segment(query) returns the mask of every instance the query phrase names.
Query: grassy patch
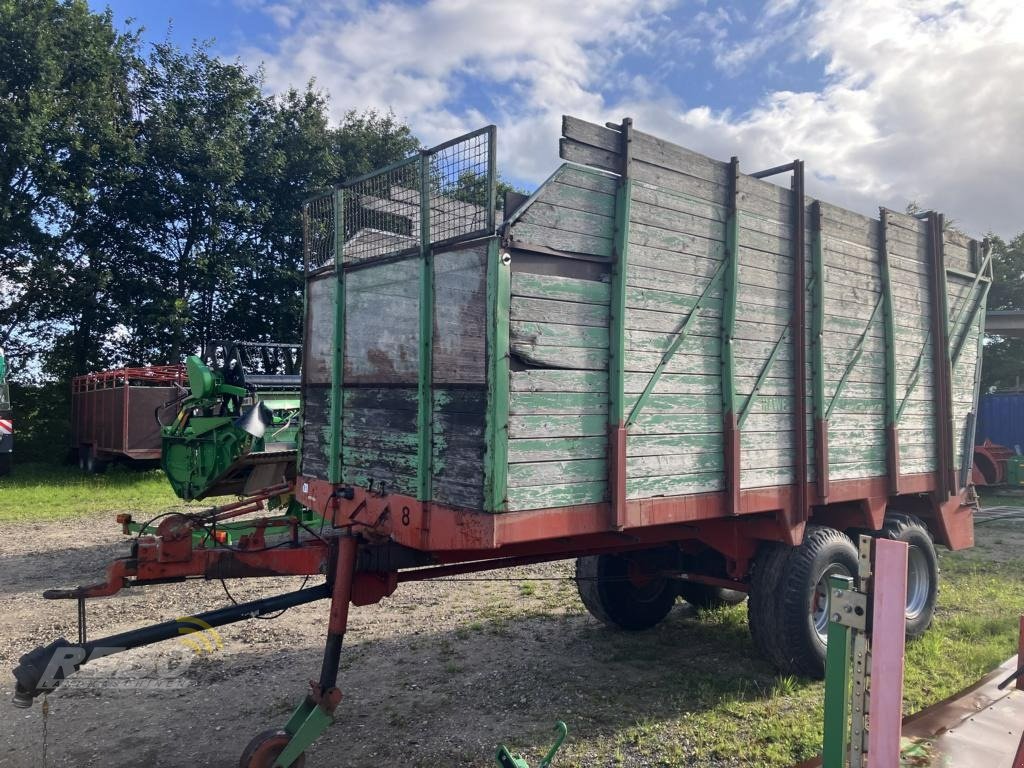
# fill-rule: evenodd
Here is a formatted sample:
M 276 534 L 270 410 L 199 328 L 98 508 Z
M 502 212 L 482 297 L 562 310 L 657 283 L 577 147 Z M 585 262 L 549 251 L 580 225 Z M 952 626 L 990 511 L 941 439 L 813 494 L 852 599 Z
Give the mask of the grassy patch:
M 11 475 L 0 479 L 0 522 L 59 520 L 93 514 L 116 512 L 154 513 L 184 505 L 172 490 L 163 472 L 157 469 L 142 472 L 113 465 L 104 475 L 85 475 L 76 467 L 65 467 L 37 464 L 18 464 Z M 207 500 L 196 505 L 202 507 L 211 505 Z
M 553 690 L 573 692 L 550 704 L 545 716 L 563 716 L 573 732 L 557 762 L 565 767 L 599 765 L 680 767 L 699 765 L 784 767 L 818 754 L 821 743 L 823 683 L 777 675 L 755 652 L 747 630 L 744 604 L 695 614 L 679 608 L 656 629 L 638 634 L 607 631 L 588 619 L 576 620 L 575 627 L 558 633 L 560 643 L 576 634 L 581 644 L 559 662 L 571 665 L 575 655 L 592 667 L 586 685 L 578 685 L 579 671 L 544 670 Z M 1008 551 L 999 551 L 1003 561 L 993 562 L 987 555 L 1007 533 L 1002 523 L 979 527 L 979 542 L 990 548 L 940 554 L 943 579 L 934 627 L 921 639 L 907 644 L 904 710 L 909 714 L 946 697 L 973 683 L 1016 651 L 1017 617 L 1024 609 L 1024 562 Z M 533 606 L 526 600 L 516 602 L 501 617 L 506 627 L 533 615 Z M 548 736 L 540 731 L 535 749 L 540 752 Z

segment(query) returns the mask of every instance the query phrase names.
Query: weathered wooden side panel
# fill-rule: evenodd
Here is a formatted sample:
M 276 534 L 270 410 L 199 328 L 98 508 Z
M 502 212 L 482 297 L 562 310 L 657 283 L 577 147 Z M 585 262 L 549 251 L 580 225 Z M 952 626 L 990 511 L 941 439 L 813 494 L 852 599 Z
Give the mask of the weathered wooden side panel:
M 343 392 L 342 405 L 342 482 L 415 496 L 417 488 L 417 390 L 415 386 L 395 387 L 347 386 Z
M 445 387 L 435 386 L 433 394 L 433 444 L 432 448 L 433 498 L 437 502 L 469 509 L 483 509 L 483 465 L 485 454 L 485 432 L 486 390 L 482 387 Z
M 615 180 L 605 174 L 566 165 L 557 171 L 510 222 L 510 240 L 519 250 L 513 250 L 509 325 L 512 368 L 510 379 L 508 469 L 508 510 L 516 510 L 603 501 L 607 494 L 607 426 L 608 400 L 609 288 L 604 268 L 579 261 L 610 259 L 613 229 Z
M 329 467 L 330 417 L 330 387 L 307 385 L 303 392 L 303 423 L 301 435 L 301 470 L 305 475 L 320 479 L 327 479 Z
M 305 347 L 303 366 L 306 385 L 330 385 L 331 379 L 333 352 L 337 281 L 336 275 L 331 271 L 317 276 L 307 281 Z
M 485 382 L 486 352 L 485 314 L 486 294 L 486 267 L 487 247 L 485 243 L 455 250 L 434 254 L 434 292 L 432 370 L 432 378 L 435 385 L 463 384 L 483 386 Z
M 343 382 L 346 387 L 353 385 L 405 385 L 417 383 L 419 363 L 419 314 L 420 258 L 414 257 L 393 262 L 369 265 L 345 272 L 345 334 Z

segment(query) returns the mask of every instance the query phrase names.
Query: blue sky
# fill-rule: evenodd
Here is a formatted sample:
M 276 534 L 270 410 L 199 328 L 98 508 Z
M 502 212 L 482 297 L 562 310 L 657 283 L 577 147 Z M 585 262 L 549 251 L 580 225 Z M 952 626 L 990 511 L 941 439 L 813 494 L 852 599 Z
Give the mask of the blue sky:
M 942 210 L 971 232 L 1011 235 L 1024 230 L 1024 143 L 1017 137 L 1024 120 L 1024 13 L 1015 0 L 812 0 L 770 0 L 764 3 L 718 3 L 693 0 L 511 0 L 502 3 L 450 0 L 380 3 L 357 0 L 184 0 L 173 3 L 109 0 L 117 21 L 133 17 L 147 28 L 147 39 L 162 39 L 168 32 L 180 45 L 212 37 L 217 54 L 265 67 L 268 91 L 279 91 L 313 78 L 329 92 L 335 117 L 352 108 L 393 109 L 427 145 L 493 121 L 498 125 L 502 175 L 525 186 L 534 186 L 556 167 L 560 115 L 566 113 L 601 122 L 631 115 L 638 127 L 718 158 L 739 155 L 743 169 L 752 170 L 801 157 L 808 165 L 810 194 L 872 215 L 880 204 L 900 209 L 910 200 Z

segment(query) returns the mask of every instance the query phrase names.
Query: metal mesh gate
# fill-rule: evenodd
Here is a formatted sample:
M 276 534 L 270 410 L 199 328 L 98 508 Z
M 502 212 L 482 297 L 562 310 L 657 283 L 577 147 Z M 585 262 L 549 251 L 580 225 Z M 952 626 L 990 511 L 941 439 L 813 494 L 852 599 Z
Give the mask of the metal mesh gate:
M 305 256 L 307 273 L 336 262 L 348 264 L 391 256 L 461 239 L 493 233 L 495 228 L 496 192 L 495 150 L 496 127 L 488 126 L 445 143 L 383 169 L 345 183 L 334 190 L 308 200 L 304 209 Z

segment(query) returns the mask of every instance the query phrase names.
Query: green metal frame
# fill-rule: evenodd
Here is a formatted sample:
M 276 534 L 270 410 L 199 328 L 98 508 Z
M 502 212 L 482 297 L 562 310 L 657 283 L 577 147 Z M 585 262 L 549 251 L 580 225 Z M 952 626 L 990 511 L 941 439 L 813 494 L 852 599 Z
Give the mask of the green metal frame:
M 509 312 L 511 297 L 511 275 L 510 258 L 501 251 L 498 238 L 493 238 L 488 245 L 487 260 L 487 311 L 486 327 L 488 356 L 487 361 L 487 407 L 485 429 L 484 496 L 486 509 L 491 512 L 501 512 L 507 509 L 509 398 L 510 381 Z
M 888 209 L 879 208 L 879 264 L 882 298 L 882 308 L 884 328 L 885 358 L 885 420 L 887 435 L 887 470 L 890 481 L 890 492 L 899 493 L 899 452 L 897 424 L 897 408 L 896 385 L 897 380 L 896 331 L 894 306 L 888 247 Z
M 635 422 L 666 368 L 687 336 L 690 328 L 696 320 L 701 309 L 709 303 L 712 292 L 724 276 L 727 262 L 723 260 L 698 299 L 656 368 L 631 411 L 626 424 L 627 428 L 632 426 Z
M 422 501 L 430 501 L 432 493 L 432 470 L 433 442 L 432 415 L 433 407 L 432 384 L 434 281 L 430 223 L 430 154 L 423 152 L 420 157 L 420 246 L 419 333 L 417 422 L 418 430 L 417 455 L 417 498 Z
M 823 741 L 822 768 L 844 768 L 847 759 L 850 689 L 850 675 L 852 643 L 852 629 L 838 622 L 830 621 L 828 627 L 825 672 L 824 726 Z M 848 576 L 833 575 L 829 579 L 829 587 L 833 592 L 853 590 L 853 578 Z
M 737 419 L 737 427 L 741 429 L 752 410 L 759 396 L 759 393 L 776 359 L 777 355 L 783 344 L 790 334 L 791 326 L 787 326 L 775 344 L 768 358 L 765 362 L 752 389 L 751 393 L 748 397 Z
M 336 283 L 335 300 L 334 342 L 333 347 L 330 402 L 330 429 L 329 440 L 330 460 L 328 468 L 328 480 L 332 483 L 340 483 L 342 479 L 341 449 L 342 445 L 342 399 L 345 321 L 345 285 L 343 265 L 344 231 L 344 190 L 336 189 L 333 196 L 334 212 L 334 242 Z
M 628 268 L 628 246 L 630 225 L 632 190 L 632 181 L 629 175 L 629 160 L 627 152 L 623 152 L 623 165 L 621 177 L 616 190 L 614 232 L 614 242 L 615 258 L 612 265 L 610 288 L 609 325 L 609 388 L 610 398 L 608 420 L 609 426 L 616 427 L 623 423 L 625 416 L 625 397 L 624 392 L 625 370 L 625 338 L 626 284 Z M 629 145 L 631 131 L 631 122 L 623 121 L 623 144 Z
M 885 300 L 884 291 L 879 296 L 863 331 L 858 339 L 854 349 L 854 353 L 838 382 L 836 388 L 826 409 L 824 419 L 828 420 L 839 398 L 851 372 L 861 357 L 871 328 Z
M 725 228 L 724 279 L 722 303 L 721 344 L 720 350 L 722 382 L 722 402 L 724 414 L 736 413 L 735 366 L 733 343 L 737 312 L 737 303 L 739 268 L 738 253 L 739 227 L 737 202 L 739 167 L 737 158 L 733 157 L 730 162 L 729 195 L 727 219 Z
M 828 433 L 825 398 L 824 335 L 825 284 L 824 277 L 824 249 L 822 233 L 823 216 L 820 201 L 813 201 L 810 212 L 811 245 L 811 285 L 812 301 L 811 324 L 811 344 L 812 404 L 815 444 L 814 448 L 818 491 L 821 498 L 828 498 L 828 450 L 827 441 Z
M 735 385 L 735 358 L 733 344 L 736 323 L 739 274 L 739 256 L 738 252 L 739 230 L 738 200 L 739 170 L 739 159 L 735 156 L 730 159 L 728 184 L 727 217 L 725 229 L 725 244 L 721 326 L 720 331 L 720 355 L 725 481 L 727 504 L 730 514 L 738 514 L 740 510 L 740 446 L 739 427 L 737 423 L 737 401 Z

